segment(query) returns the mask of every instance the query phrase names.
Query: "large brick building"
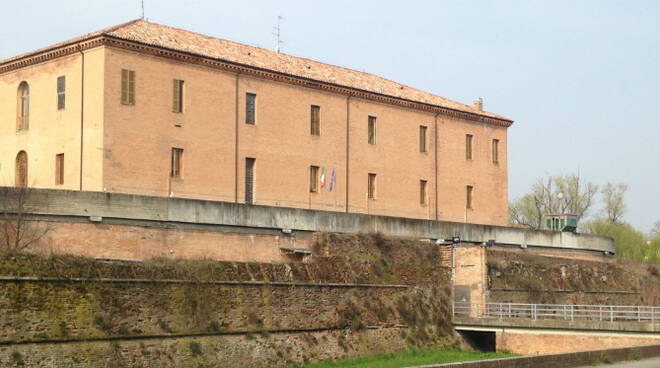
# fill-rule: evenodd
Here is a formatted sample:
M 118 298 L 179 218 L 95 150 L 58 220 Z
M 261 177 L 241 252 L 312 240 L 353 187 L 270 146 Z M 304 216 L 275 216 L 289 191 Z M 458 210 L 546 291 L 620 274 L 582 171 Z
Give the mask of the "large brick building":
M 180 197 L 454 221 L 502 225 L 508 224 L 507 151 L 507 130 L 512 120 L 484 111 L 479 100 L 472 107 L 369 74 L 143 21 L 136 20 L 0 62 L 0 184 Z

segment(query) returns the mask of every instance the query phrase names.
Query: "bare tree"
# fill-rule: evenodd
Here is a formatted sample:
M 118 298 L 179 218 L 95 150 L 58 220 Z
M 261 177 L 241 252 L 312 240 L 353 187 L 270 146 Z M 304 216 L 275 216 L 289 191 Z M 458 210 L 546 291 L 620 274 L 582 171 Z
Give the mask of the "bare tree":
M 656 221 L 651 229 L 650 234 L 651 238 L 655 239 L 656 238 L 660 238 L 660 221 Z
M 510 203 L 509 211 L 510 215 L 510 221 L 515 224 L 523 225 L 532 229 L 539 229 L 542 224 L 542 218 L 544 214 L 563 214 L 567 213 L 576 215 L 579 219 L 585 216 L 592 205 L 594 198 L 598 191 L 598 186 L 590 182 L 584 182 L 579 173 L 571 175 L 561 175 L 538 180 L 532 187 L 531 192 Z
M 509 206 L 509 215 L 511 223 L 525 226 L 532 229 L 540 229 L 543 214 L 540 209 L 540 205 L 537 198 L 532 194 L 527 194 L 522 197 L 511 202 Z
M 53 228 L 48 224 L 44 224 L 29 218 L 26 206 L 31 190 L 26 187 L 10 187 L 6 188 L 1 188 L 0 195 L 0 250 L 9 251 L 22 251 L 27 249 L 33 245 L 46 235 Z
M 603 200 L 608 221 L 615 223 L 619 223 L 625 211 L 626 207 L 624 200 L 625 193 L 628 189 L 628 185 L 624 183 L 614 184 L 608 182 L 602 189 Z

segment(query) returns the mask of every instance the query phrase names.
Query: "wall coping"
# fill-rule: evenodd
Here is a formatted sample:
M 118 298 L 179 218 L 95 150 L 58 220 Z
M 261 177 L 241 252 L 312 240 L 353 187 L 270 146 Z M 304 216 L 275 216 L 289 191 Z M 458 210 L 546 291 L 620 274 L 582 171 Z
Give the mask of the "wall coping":
M 522 247 L 541 247 L 559 249 L 584 250 L 614 254 L 614 240 L 603 236 L 542 230 L 534 231 L 523 228 L 396 217 L 258 205 L 192 199 L 161 197 L 117 193 L 44 189 L 30 189 L 25 208 L 26 212 L 35 215 L 70 216 L 100 220 L 104 218 L 209 225 L 218 225 L 281 230 L 285 234 L 291 231 L 356 233 L 361 232 L 380 232 L 386 235 L 436 239 L 448 239 L 458 235 L 462 243 L 484 244 L 492 239 L 499 245 L 514 245 Z M 6 195 L 11 188 L 0 186 L 0 197 Z
M 565 330 L 588 331 L 629 332 L 660 333 L 660 323 L 630 321 L 622 322 L 621 321 L 615 322 L 592 320 L 577 320 L 573 321 L 560 319 L 539 319 L 509 318 L 485 318 L 463 317 L 453 317 L 453 323 L 457 328 L 464 327 L 516 328 L 531 329 L 550 329 Z

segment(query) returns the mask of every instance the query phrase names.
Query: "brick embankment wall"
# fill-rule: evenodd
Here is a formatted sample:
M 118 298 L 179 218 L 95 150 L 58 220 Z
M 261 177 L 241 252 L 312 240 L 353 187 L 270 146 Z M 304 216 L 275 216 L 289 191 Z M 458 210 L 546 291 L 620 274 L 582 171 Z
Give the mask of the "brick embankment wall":
M 109 341 L 70 342 L 55 344 L 26 344 L 18 346 L 0 346 L 0 365 L 4 367 L 70 367 L 77 368 L 100 367 L 147 367 L 151 368 L 192 367 L 278 367 L 316 360 L 335 359 L 342 357 L 354 357 L 372 354 L 378 351 L 386 352 L 404 350 L 411 346 L 408 339 L 401 336 L 407 332 L 399 328 L 384 328 L 359 331 L 343 330 L 241 335 L 213 335 L 135 339 L 126 338 Z
M 172 282 L 127 281 L 123 282 L 100 282 L 92 280 L 66 281 L 5 281 L 0 282 L 0 323 L 3 327 L 0 336 L 0 365 L 5 366 L 12 363 L 12 358 L 21 355 L 30 367 L 39 365 L 57 356 L 56 365 L 100 366 L 116 355 L 123 359 L 135 359 L 136 364 L 153 358 L 149 352 L 169 352 L 198 338 L 205 347 L 200 354 L 202 361 L 229 366 L 269 366 L 311 359 L 338 358 L 366 352 L 387 352 L 399 350 L 413 343 L 426 344 L 442 338 L 449 342 L 453 339 L 446 294 L 442 296 L 438 290 L 380 286 L 280 284 Z M 260 335 L 264 349 L 270 350 L 249 360 L 231 361 L 231 354 L 219 354 L 218 347 L 228 339 L 236 342 L 247 341 L 247 346 L 224 347 L 231 350 L 249 352 L 254 334 Z M 161 364 L 185 364 L 198 361 L 192 347 L 189 355 L 159 354 Z M 372 345 L 341 348 L 340 337 L 362 345 L 361 335 Z M 393 328 L 400 325 L 411 326 L 416 325 L 432 327 L 418 336 L 414 328 L 407 329 Z M 327 346 L 326 353 L 320 355 L 321 348 L 307 349 L 318 344 Z M 143 344 L 151 346 L 140 352 L 133 351 L 146 338 Z M 308 345 L 294 344 L 285 344 L 289 340 L 308 341 Z M 67 349 L 78 344 L 77 353 L 70 357 Z M 364 330 L 368 326 L 385 327 L 385 330 Z
M 271 367 L 324 359 L 334 359 L 456 343 L 457 337 L 451 323 L 448 278 L 449 270 L 431 263 L 437 250 L 426 243 L 403 239 L 393 240 L 365 234 L 342 237 L 346 244 L 355 244 L 358 251 L 351 253 L 328 252 L 328 256 L 314 257 L 312 262 L 284 264 L 157 260 L 146 262 L 101 262 L 79 257 L 0 254 L 0 366 L 133 367 L 185 367 L 194 366 Z M 421 258 L 410 257 L 395 261 L 398 244 L 425 256 Z M 321 239 L 314 243 L 316 247 L 329 246 Z
M 537 255 L 530 252 L 491 249 L 487 251 L 489 301 L 498 302 L 542 303 L 553 304 L 595 304 L 618 305 L 660 305 L 660 266 L 652 264 L 626 261 L 617 259 L 604 259 L 600 261 L 561 258 Z

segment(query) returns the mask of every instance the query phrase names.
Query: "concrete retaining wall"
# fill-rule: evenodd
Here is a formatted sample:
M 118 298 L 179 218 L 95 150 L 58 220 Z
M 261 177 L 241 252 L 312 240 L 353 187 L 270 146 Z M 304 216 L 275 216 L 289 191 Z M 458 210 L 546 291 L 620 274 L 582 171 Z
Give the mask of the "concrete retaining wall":
M 235 203 L 108 193 L 36 189 L 31 189 L 26 207 L 31 214 L 88 217 L 97 216 L 116 219 L 243 227 L 262 229 L 280 229 L 311 232 L 321 231 L 344 232 L 365 232 L 376 231 L 388 235 L 443 239 L 457 235 L 465 242 L 485 242 L 492 239 L 498 244 L 518 245 L 523 246 L 588 250 L 614 253 L 614 243 L 612 239 L 600 236 L 548 231 L 531 231 L 519 228 L 425 220 L 335 212 L 239 204 Z M 8 188 L 0 188 L 0 196 L 6 195 Z

